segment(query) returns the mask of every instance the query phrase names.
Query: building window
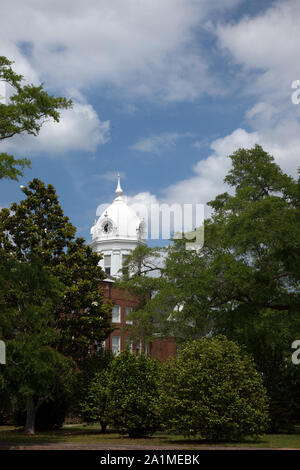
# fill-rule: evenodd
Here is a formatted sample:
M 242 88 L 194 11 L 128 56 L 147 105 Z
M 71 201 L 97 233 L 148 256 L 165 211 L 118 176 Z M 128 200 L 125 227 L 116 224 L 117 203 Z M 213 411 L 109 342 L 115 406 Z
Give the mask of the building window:
M 120 353 L 120 336 L 118 336 L 114 335 L 116 336 L 112 336 L 112 353 L 115 355 L 119 355 Z
M 137 354 L 141 354 L 142 352 L 142 342 L 140 339 L 136 344 L 136 352 Z
M 130 325 L 133 324 L 132 320 L 127 319 L 128 315 L 130 315 L 133 309 L 132 307 L 126 307 L 126 324 Z
M 107 275 L 110 275 L 111 273 L 111 255 L 104 255 L 104 270 Z
M 118 305 L 114 305 L 112 311 L 112 322 L 115 323 L 120 323 L 121 319 L 120 316 L 120 306 Z

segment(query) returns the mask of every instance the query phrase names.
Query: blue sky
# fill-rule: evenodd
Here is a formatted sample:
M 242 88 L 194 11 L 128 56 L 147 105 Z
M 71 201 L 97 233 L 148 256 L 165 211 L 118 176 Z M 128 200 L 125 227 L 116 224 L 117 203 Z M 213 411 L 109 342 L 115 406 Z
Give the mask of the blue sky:
M 266 1 L 225 0 L 212 2 L 207 0 L 103 0 L 25 1 L 12 0 L 3 6 L 0 21 L 1 54 L 15 61 L 15 69 L 33 83 L 44 82 L 46 90 L 56 95 L 72 97 L 74 108 L 63 113 L 59 124 L 47 123 L 37 138 L 23 137 L 1 143 L 0 150 L 31 158 L 32 167 L 19 182 L 0 181 L 0 206 L 4 207 L 22 198 L 19 186 L 36 177 L 55 186 L 65 213 L 78 228 L 78 234 L 90 241 L 89 231 L 94 221 L 98 205 L 109 202 L 113 199 L 116 182 L 115 174 L 119 171 L 122 176 L 122 185 L 131 202 L 142 198 L 149 201 L 205 203 L 226 189 L 222 181 L 230 166 L 228 155 L 240 147 L 251 147 L 258 142 L 271 153 L 286 172 L 295 175 L 299 165 L 300 127 L 300 107 L 291 102 L 292 82 L 300 78 L 298 52 L 300 36 L 300 4 L 298 0 Z

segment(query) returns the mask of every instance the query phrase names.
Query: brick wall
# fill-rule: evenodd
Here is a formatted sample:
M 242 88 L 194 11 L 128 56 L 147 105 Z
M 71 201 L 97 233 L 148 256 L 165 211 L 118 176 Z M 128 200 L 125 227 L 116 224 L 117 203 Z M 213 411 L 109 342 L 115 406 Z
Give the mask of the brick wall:
M 173 356 L 171 357 L 176 357 L 176 347 L 175 338 L 171 337 L 167 339 L 159 339 L 155 341 L 151 344 L 151 351 L 150 353 L 151 357 L 163 360 L 164 362 L 168 357 Z
M 113 282 L 105 281 L 101 281 L 101 288 L 104 294 L 104 299 L 112 301 L 112 303 L 120 306 L 120 323 L 112 323 L 114 329 L 105 342 L 105 347 L 108 351 L 112 349 L 112 336 L 120 336 L 120 350 L 123 351 L 126 347 L 126 338 L 128 338 L 130 334 L 129 332 L 124 332 L 124 328 L 126 328 L 126 307 L 136 307 L 139 303 L 139 299 L 124 289 L 119 289 L 115 287 Z M 150 356 L 158 359 L 165 360 L 170 356 L 176 356 L 176 346 L 174 338 L 169 338 L 164 340 L 159 339 L 150 344 L 148 350 Z M 136 351 L 136 345 L 133 345 L 133 350 Z

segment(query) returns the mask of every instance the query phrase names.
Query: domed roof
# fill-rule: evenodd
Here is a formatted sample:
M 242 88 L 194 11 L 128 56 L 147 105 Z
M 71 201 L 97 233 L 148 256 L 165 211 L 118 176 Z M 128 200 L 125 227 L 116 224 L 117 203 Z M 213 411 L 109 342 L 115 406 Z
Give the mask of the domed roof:
M 91 229 L 92 240 L 105 241 L 116 239 L 142 241 L 144 237 L 145 227 L 144 221 L 136 213 L 125 201 L 122 196 L 123 191 L 120 184 L 120 175 L 118 175 L 118 183 L 116 191 L 117 196 L 112 203 L 102 214 Z

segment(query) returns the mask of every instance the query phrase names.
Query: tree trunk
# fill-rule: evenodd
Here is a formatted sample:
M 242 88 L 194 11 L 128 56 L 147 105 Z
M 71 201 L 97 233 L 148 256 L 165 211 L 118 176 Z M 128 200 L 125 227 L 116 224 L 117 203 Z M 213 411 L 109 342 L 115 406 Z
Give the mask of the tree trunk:
M 36 412 L 36 408 L 34 404 L 34 400 L 32 396 L 27 399 L 27 411 L 25 429 L 25 433 L 29 435 L 31 435 L 35 434 L 35 422 Z
M 101 428 L 101 432 L 104 434 L 106 433 L 107 423 L 106 423 L 102 421 L 100 421 Z

